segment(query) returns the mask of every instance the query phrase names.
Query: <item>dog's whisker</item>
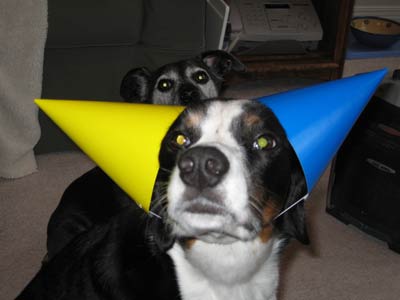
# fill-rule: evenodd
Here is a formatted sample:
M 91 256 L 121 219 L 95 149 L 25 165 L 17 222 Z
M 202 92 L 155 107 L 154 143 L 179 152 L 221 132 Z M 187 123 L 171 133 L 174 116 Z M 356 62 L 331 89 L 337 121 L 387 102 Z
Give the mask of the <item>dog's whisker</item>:
M 265 200 L 264 202 L 262 198 L 261 200 L 258 196 L 253 195 L 255 194 L 249 193 L 249 198 L 253 200 L 255 204 L 257 204 L 261 209 L 262 205 L 263 207 L 265 203 Z
M 167 206 L 163 206 L 160 211 L 159 214 L 164 215 L 166 215 L 167 209 L 168 209 Z
M 172 170 L 167 169 L 162 167 L 159 168 L 159 169 L 170 174 L 172 173 Z
M 254 200 L 258 200 L 250 196 L 250 200 L 249 202 L 250 206 L 254 209 L 255 213 L 257 213 L 261 218 L 263 215 L 262 209 L 257 205 L 258 204 L 253 202 Z
M 249 204 L 257 210 L 261 215 L 262 211 L 261 206 L 261 202 L 256 198 L 250 195 L 249 197 L 250 199 Z
M 163 202 L 164 201 L 158 201 L 156 202 L 153 204 L 152 203 L 151 209 L 154 213 L 156 210 L 159 214 L 160 212 L 165 205 Z
M 158 188 L 161 193 L 163 194 L 167 191 L 169 183 L 170 182 L 158 182 L 157 185 Z
M 153 212 L 156 211 L 161 215 L 165 212 L 167 203 L 167 194 L 161 194 L 161 196 L 155 199 L 153 199 L 152 204 L 152 210 Z

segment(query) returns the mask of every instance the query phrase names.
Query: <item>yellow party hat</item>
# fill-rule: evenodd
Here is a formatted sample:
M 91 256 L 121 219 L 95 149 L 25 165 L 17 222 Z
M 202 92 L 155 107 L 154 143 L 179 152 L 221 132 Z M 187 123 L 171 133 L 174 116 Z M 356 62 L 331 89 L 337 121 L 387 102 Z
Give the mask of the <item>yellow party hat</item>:
M 119 102 L 80 101 L 72 100 L 55 100 L 35 99 L 36 103 L 73 141 L 131 197 L 145 210 L 149 211 L 151 197 L 159 166 L 158 155 L 163 137 L 172 123 L 185 107 L 175 106 L 123 103 Z

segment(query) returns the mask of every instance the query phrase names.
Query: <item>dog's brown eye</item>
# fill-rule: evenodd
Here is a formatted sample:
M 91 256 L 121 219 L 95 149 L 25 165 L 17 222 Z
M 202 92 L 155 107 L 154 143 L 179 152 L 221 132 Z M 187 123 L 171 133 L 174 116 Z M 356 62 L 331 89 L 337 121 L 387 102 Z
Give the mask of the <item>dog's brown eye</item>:
M 207 74 L 203 71 L 199 71 L 195 73 L 194 72 L 193 78 L 197 83 L 202 84 L 204 84 L 209 81 L 207 80 L 209 79 Z
M 158 83 L 158 89 L 163 92 L 165 92 L 171 89 L 173 85 L 173 81 L 168 79 L 161 79 Z
M 186 136 L 180 133 L 176 135 L 173 141 L 174 143 L 175 144 L 180 147 L 186 147 L 190 145 L 190 139 Z
M 257 150 L 261 150 L 273 148 L 276 146 L 276 142 L 275 139 L 267 135 L 261 135 L 263 136 L 259 136 L 253 143 L 253 148 Z

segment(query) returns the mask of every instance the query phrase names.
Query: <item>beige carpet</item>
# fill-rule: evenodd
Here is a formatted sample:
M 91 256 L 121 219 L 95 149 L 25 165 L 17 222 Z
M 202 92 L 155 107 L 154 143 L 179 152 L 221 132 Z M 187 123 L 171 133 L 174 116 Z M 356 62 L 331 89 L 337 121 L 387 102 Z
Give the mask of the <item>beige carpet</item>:
M 289 247 L 282 262 L 281 295 L 280 300 L 294 299 L 299 300 L 341 299 L 354 300 L 398 300 L 400 293 L 400 255 L 388 250 L 386 244 L 374 239 L 350 226 L 346 226 L 324 212 L 328 176 L 327 172 L 316 187 L 307 203 L 312 244 L 310 247 L 303 247 L 294 241 Z M 38 157 L 39 172 L 21 179 L 0 181 L 0 299 L 13 299 L 38 269 L 45 250 L 46 227 L 48 219 L 63 191 L 70 182 L 91 167 L 92 163 L 81 153 L 71 153 L 43 155 Z

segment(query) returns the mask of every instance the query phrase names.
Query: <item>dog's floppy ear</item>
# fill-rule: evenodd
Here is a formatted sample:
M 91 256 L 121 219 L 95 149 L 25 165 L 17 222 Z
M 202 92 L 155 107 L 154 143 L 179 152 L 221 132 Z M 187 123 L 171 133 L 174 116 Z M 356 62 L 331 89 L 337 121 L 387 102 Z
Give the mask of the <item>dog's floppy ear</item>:
M 204 63 L 214 72 L 219 76 L 222 77 L 226 74 L 231 71 L 240 72 L 245 72 L 245 67 L 236 57 L 229 53 L 225 51 L 219 50 L 214 50 L 212 51 L 208 51 L 201 54 L 201 58 Z
M 123 99 L 128 102 L 148 102 L 148 97 L 151 73 L 147 68 L 141 67 L 143 68 L 136 68 L 129 71 L 124 77 L 121 83 L 120 90 L 120 94 Z
M 308 244 L 310 243 L 306 225 L 304 201 L 302 201 L 277 218 L 282 220 L 278 220 L 281 224 L 283 232 L 289 236 L 294 238 L 304 244 Z M 288 197 L 284 209 L 288 208 L 306 194 L 307 188 L 305 179 L 303 174 L 301 170 L 300 164 L 296 158 L 295 166 L 292 170 L 290 187 Z

